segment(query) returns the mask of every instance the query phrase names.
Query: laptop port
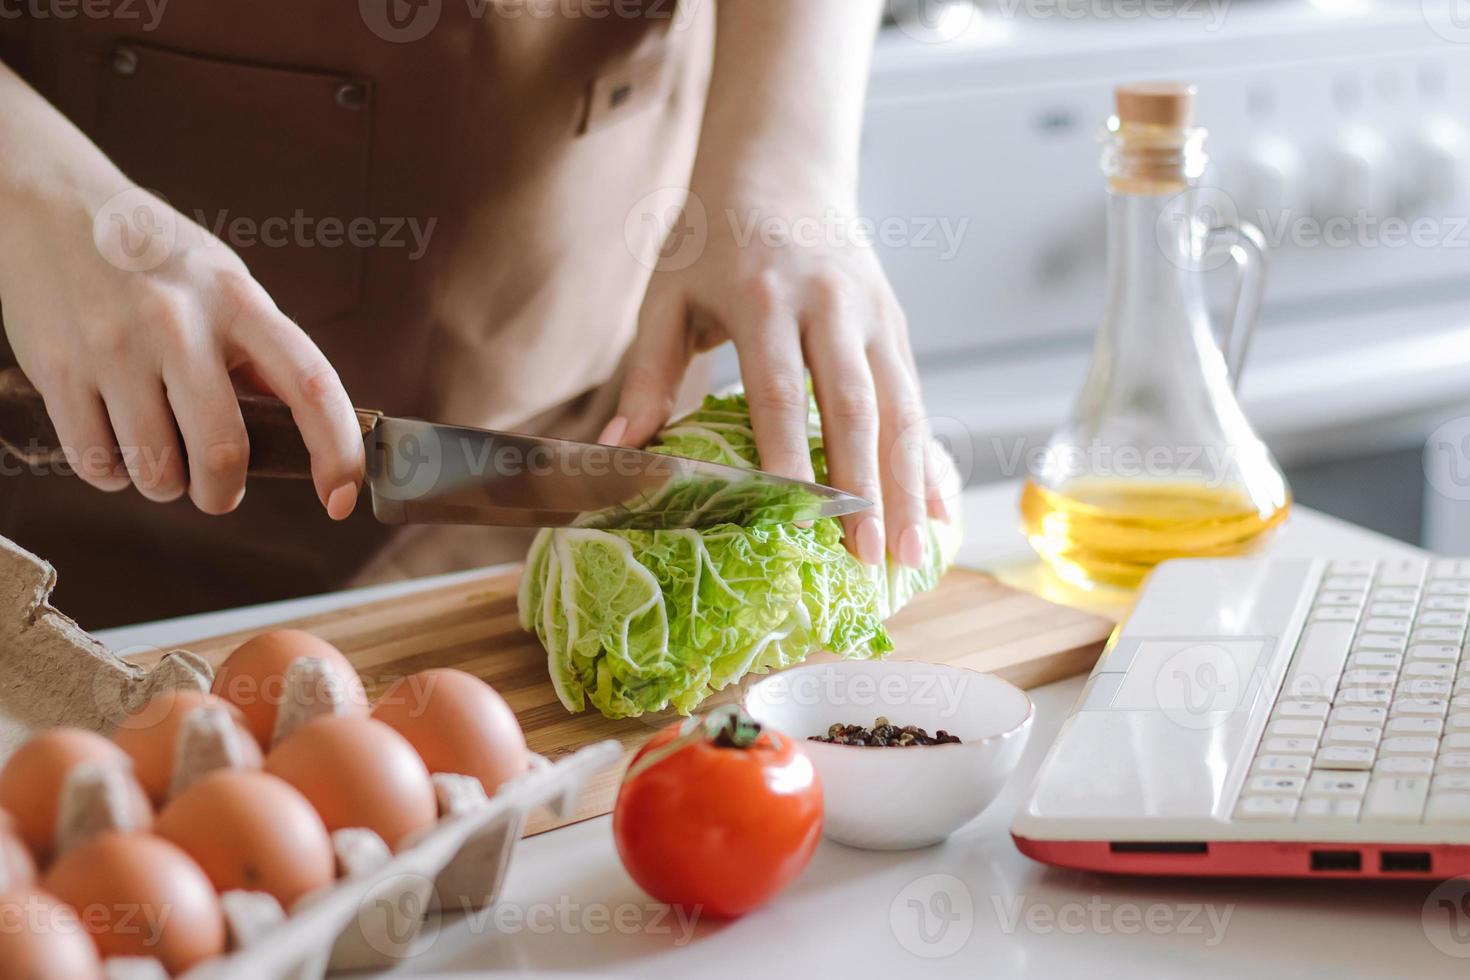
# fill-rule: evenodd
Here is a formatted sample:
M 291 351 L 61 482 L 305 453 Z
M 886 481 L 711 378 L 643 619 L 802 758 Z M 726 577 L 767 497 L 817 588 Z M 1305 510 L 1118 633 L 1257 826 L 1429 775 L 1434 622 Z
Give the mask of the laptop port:
M 1351 850 L 1311 850 L 1310 855 L 1310 867 L 1312 871 L 1331 872 L 1356 872 L 1362 870 L 1362 856 L 1359 851 Z
M 1385 872 L 1429 872 L 1431 868 L 1431 856 L 1428 852 L 1410 851 L 1382 851 L 1380 855 L 1380 871 Z
M 1180 842 L 1116 841 L 1110 843 L 1111 853 L 1132 854 L 1203 854 L 1208 852 L 1208 845 L 1204 842 Z

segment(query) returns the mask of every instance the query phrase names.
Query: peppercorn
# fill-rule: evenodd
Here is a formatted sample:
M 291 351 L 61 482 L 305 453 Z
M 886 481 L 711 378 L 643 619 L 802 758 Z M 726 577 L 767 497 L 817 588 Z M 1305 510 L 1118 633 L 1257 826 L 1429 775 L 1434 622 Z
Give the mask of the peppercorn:
M 882 747 L 900 747 L 960 743 L 960 739 L 941 728 L 932 737 L 922 727 L 911 725 L 895 726 L 884 716 L 877 716 L 870 730 L 860 725 L 835 723 L 829 726 L 826 735 L 811 735 L 808 740 L 833 744 Z

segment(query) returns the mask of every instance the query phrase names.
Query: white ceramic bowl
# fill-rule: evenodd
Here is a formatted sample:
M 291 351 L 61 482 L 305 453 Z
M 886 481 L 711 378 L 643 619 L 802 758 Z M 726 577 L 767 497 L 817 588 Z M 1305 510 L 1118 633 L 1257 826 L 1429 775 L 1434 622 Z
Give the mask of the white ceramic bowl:
M 936 844 L 975 818 L 990 804 L 1017 766 L 1031 728 L 1033 710 L 1029 696 L 1003 679 L 968 669 L 906 661 L 843 661 L 796 667 L 762 679 L 748 690 L 743 701 L 748 712 L 761 724 L 800 740 L 819 774 L 825 801 L 824 834 L 839 843 L 867 849 L 896 850 Z M 932 735 L 942 729 L 961 738 L 961 743 L 911 747 L 864 747 L 807 741 L 809 735 L 825 735 L 832 723 L 872 725 L 879 715 L 896 725 L 919 725 Z

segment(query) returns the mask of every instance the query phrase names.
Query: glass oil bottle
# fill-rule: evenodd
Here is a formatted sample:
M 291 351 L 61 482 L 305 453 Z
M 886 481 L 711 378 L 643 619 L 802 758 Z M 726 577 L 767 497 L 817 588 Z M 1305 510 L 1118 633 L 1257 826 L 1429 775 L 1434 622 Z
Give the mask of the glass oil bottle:
M 1219 193 L 1197 185 L 1205 164 L 1204 131 L 1192 125 L 1194 88 L 1169 82 L 1125 86 L 1116 91 L 1117 114 L 1109 121 L 1102 164 L 1107 180 L 1107 298 L 1088 374 L 1067 422 L 1052 436 L 1022 492 L 1022 525 L 1034 549 L 1067 583 L 1134 588 L 1158 562 L 1175 557 L 1235 555 L 1247 551 L 1287 517 L 1291 497 L 1282 473 L 1244 415 L 1234 391 L 1257 315 L 1263 281 L 1261 234 L 1250 225 L 1221 222 L 1233 210 Z M 1203 291 L 1206 272 L 1233 261 L 1237 269 L 1236 303 L 1230 325 L 1216 338 Z

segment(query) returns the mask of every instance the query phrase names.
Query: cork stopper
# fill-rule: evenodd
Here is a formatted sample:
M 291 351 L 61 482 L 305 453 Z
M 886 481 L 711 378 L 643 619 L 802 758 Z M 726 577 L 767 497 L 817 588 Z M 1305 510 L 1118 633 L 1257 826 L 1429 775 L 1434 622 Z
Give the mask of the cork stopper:
M 1175 82 L 1143 82 L 1119 86 L 1115 91 L 1117 114 L 1109 121 L 1107 145 L 1104 154 L 1104 171 L 1109 179 L 1109 189 L 1115 193 L 1149 195 L 1176 193 L 1184 189 L 1203 172 L 1205 161 L 1203 147 L 1205 132 L 1193 125 L 1195 88 L 1191 84 Z
M 1115 91 L 1117 115 L 1121 126 L 1152 126 L 1176 129 L 1189 129 L 1193 124 L 1195 86 L 1186 83 L 1172 82 L 1142 82 L 1118 87 Z

